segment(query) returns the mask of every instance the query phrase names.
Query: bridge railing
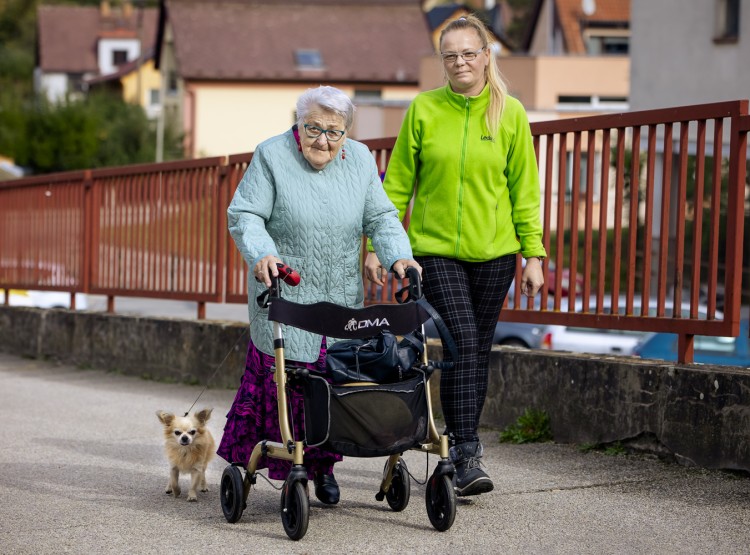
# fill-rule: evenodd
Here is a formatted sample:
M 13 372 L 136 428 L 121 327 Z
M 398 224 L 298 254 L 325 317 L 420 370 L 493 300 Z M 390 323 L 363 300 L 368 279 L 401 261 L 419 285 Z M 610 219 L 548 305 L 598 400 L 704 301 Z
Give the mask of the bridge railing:
M 500 319 L 521 322 L 678 333 L 680 361 L 692 361 L 694 335 L 738 336 L 742 300 L 745 198 L 747 171 L 748 100 L 532 123 L 543 198 L 541 215 L 548 257 L 544 264 L 545 288 L 534 301 L 520 295 L 520 255 L 516 281 Z M 197 317 L 205 318 L 205 302 L 247 303 L 247 268 L 226 230 L 226 208 L 253 153 L 230 156 L 43 175 L 0 183 L 0 289 L 15 289 L 69 291 L 73 308 L 76 292 L 107 295 L 109 312 L 115 310 L 115 298 L 132 296 L 197 301 Z M 395 138 L 366 140 L 381 171 L 385 173 Z M 381 289 L 365 281 L 367 302 L 391 302 L 398 283 L 394 280 Z

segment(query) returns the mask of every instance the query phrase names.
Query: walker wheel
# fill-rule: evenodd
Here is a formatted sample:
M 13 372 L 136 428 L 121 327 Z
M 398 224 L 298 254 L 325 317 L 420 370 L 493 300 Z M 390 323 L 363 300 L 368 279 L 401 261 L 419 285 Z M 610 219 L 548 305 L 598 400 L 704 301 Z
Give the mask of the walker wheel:
M 240 470 L 237 466 L 230 465 L 225 468 L 222 475 L 220 490 L 220 499 L 222 510 L 226 519 L 230 523 L 235 523 L 241 518 L 245 505 L 245 500 L 242 474 Z
M 425 496 L 427 513 L 430 521 L 435 529 L 439 531 L 446 531 L 451 527 L 454 521 L 456 513 L 456 498 L 451 478 L 446 474 L 439 475 L 433 474 L 427 484 Z
M 309 520 L 309 501 L 303 484 L 299 481 L 290 482 L 287 480 L 282 487 L 281 502 L 280 506 L 282 522 L 285 531 L 289 538 L 293 540 L 300 540 L 306 533 Z
M 410 478 L 408 472 L 407 466 L 403 458 L 400 457 L 393 470 L 391 483 L 389 488 L 386 493 L 386 501 L 393 511 L 398 512 L 402 511 L 407 507 L 410 497 Z

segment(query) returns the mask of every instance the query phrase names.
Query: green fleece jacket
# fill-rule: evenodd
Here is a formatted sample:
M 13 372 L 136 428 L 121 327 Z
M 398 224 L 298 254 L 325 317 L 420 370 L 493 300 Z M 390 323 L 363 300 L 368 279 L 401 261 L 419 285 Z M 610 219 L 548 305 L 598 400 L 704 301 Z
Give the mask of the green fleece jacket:
M 489 261 L 504 255 L 521 252 L 524 257 L 545 256 L 540 219 L 540 188 L 534 148 L 528 120 L 524 108 L 517 99 L 506 95 L 499 132 L 491 137 L 486 130 L 485 112 L 489 102 L 489 87 L 476 97 L 467 97 L 453 92 L 447 87 L 420 93 L 412 102 L 406 114 L 386 171 L 384 188 L 404 219 L 410 200 L 414 197 L 408 233 L 415 256 L 439 256 L 473 262 Z

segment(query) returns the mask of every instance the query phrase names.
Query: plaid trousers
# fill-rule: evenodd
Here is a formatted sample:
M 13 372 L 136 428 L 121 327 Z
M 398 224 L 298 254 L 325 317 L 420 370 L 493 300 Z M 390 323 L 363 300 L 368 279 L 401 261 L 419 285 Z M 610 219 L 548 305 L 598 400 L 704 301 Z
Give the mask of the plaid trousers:
M 442 317 L 457 345 L 459 359 L 451 370 L 444 370 L 441 375 L 440 396 L 446 427 L 446 433 L 451 433 L 457 443 L 477 441 L 479 422 L 488 387 L 489 359 L 496 324 L 505 298 L 515 275 L 516 255 L 512 254 L 485 262 L 476 263 L 431 256 L 415 257 L 423 269 L 423 291 L 426 299 Z M 444 358 L 450 360 L 450 353 L 444 348 Z

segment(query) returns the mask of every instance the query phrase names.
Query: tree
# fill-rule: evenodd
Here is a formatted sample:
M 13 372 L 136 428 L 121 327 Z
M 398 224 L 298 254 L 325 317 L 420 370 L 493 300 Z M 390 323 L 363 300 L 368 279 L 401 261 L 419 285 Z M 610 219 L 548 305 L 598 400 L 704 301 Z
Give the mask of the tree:
M 0 154 L 12 157 L 18 164 L 38 173 L 148 162 L 155 160 L 155 124 L 149 120 L 140 106 L 127 104 L 119 97 L 104 93 L 92 95 L 81 101 L 69 100 L 58 105 L 50 104 L 43 96 L 33 93 L 34 54 L 36 37 L 36 16 L 39 0 L 0 0 Z M 168 124 L 165 135 L 164 160 L 183 158 L 182 139 Z M 81 0 L 74 2 L 59 0 L 44 0 L 50 4 L 98 5 L 100 0 Z
M 7 101 L 0 109 L 0 151 L 12 156 L 19 165 L 29 168 L 34 173 L 42 173 L 154 162 L 156 135 L 154 122 L 150 121 L 140 106 L 124 103 L 118 95 L 103 92 L 90 95 L 84 100 L 52 104 L 42 95 L 24 103 Z M 181 139 L 168 125 L 165 140 L 166 146 L 165 159 L 182 158 Z

